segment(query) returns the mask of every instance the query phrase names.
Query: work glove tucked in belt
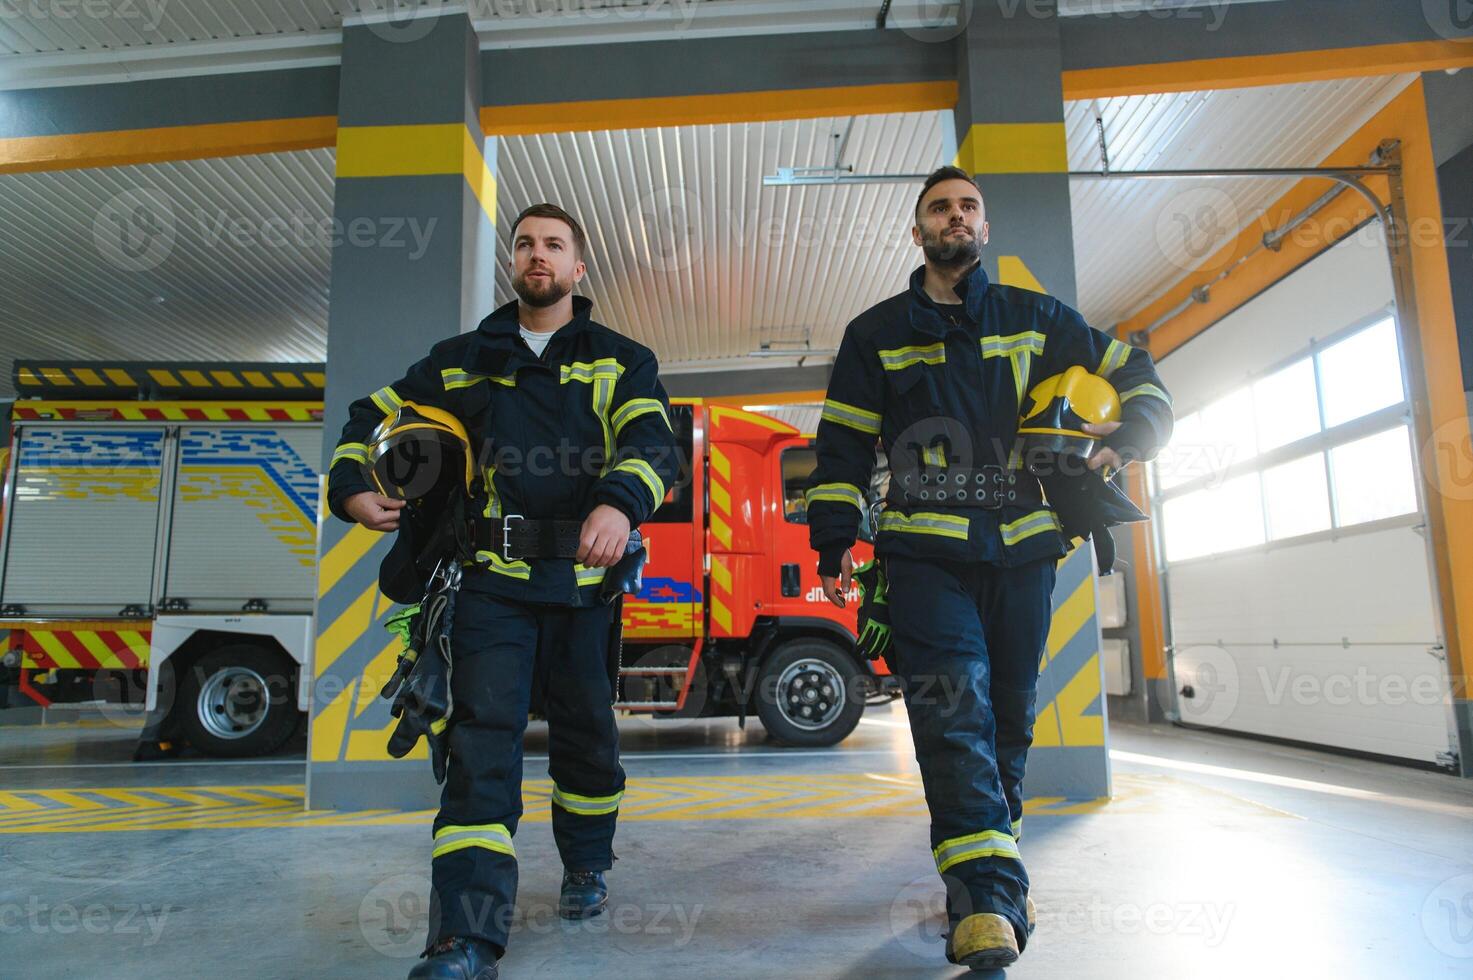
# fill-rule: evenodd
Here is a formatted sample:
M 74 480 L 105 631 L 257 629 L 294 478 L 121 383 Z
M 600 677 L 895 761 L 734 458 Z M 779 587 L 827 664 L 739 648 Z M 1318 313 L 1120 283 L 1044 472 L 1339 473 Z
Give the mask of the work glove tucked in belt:
M 459 573 L 457 568 L 452 581 L 436 580 L 437 585 L 418 606 L 409 608 L 390 619 L 385 627 L 407 641 L 395 671 L 380 694 L 391 701 L 391 714 L 401 719 L 390 736 L 387 748 L 393 758 L 404 758 L 423 736 L 429 746 L 433 771 L 437 784 L 445 781 L 448 752 L 447 722 L 453 709 L 450 683 L 452 666 L 450 638 Z
M 872 559 L 853 572 L 853 579 L 860 589 L 861 597 L 857 615 L 859 636 L 857 642 L 859 652 L 872 661 L 888 655 L 892 642 L 886 582 L 883 567 L 877 559 Z

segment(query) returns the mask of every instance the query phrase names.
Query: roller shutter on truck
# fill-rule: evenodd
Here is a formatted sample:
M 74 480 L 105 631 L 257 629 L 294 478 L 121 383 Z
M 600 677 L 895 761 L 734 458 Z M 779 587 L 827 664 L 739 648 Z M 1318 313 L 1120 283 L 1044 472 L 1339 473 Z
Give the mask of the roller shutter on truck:
M 321 427 L 316 425 L 268 427 L 201 426 L 180 428 L 164 591 L 165 608 L 185 608 L 191 612 L 239 612 L 249 600 L 261 600 L 268 612 L 311 613 L 316 571 L 316 535 Z
M 151 601 L 165 442 L 162 428 L 48 426 L 37 424 L 21 427 L 15 448 L 15 472 L 6 521 L 4 572 L 0 577 L 0 606 L 23 606 L 27 615 L 117 615 L 127 606 L 146 609 Z

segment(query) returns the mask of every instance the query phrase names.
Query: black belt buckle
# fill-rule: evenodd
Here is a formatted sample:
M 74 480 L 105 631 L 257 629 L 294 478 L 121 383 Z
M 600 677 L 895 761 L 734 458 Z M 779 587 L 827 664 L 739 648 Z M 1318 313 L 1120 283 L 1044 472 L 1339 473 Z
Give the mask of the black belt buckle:
M 901 476 L 902 490 L 910 503 L 950 506 L 974 506 L 986 509 L 998 509 L 1019 499 L 1017 474 L 998 466 L 986 466 L 976 468 L 933 471 L 929 469 L 909 471 Z
M 510 514 L 503 517 L 501 527 L 502 536 L 501 551 L 503 559 L 509 563 L 518 560 L 520 556 L 514 557 L 511 553 L 510 520 L 525 520 L 522 514 Z

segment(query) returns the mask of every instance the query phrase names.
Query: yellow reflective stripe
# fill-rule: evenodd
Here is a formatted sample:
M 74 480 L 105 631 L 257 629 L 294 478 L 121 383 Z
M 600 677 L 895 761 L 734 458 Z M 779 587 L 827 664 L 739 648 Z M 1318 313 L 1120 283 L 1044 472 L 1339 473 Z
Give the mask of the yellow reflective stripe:
M 887 371 L 896 371 L 918 363 L 937 365 L 945 363 L 944 342 L 937 342 L 929 345 L 910 346 L 894 349 L 880 349 L 878 353 L 883 369 Z
M 923 465 L 928 465 L 942 467 L 946 465 L 945 459 L 944 446 L 937 446 L 922 449 L 922 459 Z
M 587 816 L 602 815 L 616 811 L 622 799 L 623 791 L 607 796 L 596 797 L 579 795 L 564 790 L 555 784 L 551 800 L 570 813 Z
M 480 847 L 515 857 L 511 834 L 503 824 L 471 826 L 447 825 L 434 832 L 432 858 L 468 847 Z
M 633 398 L 626 402 L 612 414 L 612 423 L 616 437 L 624 426 L 634 419 L 649 413 L 659 413 L 666 423 L 667 428 L 673 429 L 663 404 L 658 399 L 648 398 Z
M 500 553 L 493 551 L 477 551 L 475 557 L 476 563 L 487 563 L 490 571 L 517 579 L 526 580 L 530 578 L 531 570 L 530 565 L 523 561 L 517 560 L 508 562 Z
M 446 368 L 441 370 L 442 378 L 442 385 L 446 391 L 470 387 L 482 381 L 488 381 L 510 387 L 515 387 L 516 380 L 514 375 L 500 376 L 492 376 L 473 373 L 457 368 Z
M 632 473 L 642 481 L 651 492 L 654 506 L 658 507 L 663 502 L 665 495 L 665 487 L 659 476 L 649 463 L 641 459 L 630 459 L 622 462 L 613 467 L 614 471 L 619 471 Z
M 1021 838 L 1021 833 L 1023 821 L 1021 817 L 1011 822 L 1011 833 L 1015 840 Z
M 607 568 L 601 567 L 587 567 L 579 563 L 574 563 L 574 569 L 576 584 L 580 586 L 596 584 L 602 582 L 607 573 Z
M 1035 331 L 1026 331 L 1017 334 L 1002 336 L 986 335 L 980 338 L 980 342 L 984 358 L 990 357 L 1009 356 L 1022 353 L 1042 355 L 1046 339 L 1045 334 Z
M 617 380 L 623 373 L 624 367 L 616 358 L 608 357 L 589 362 L 574 362 L 560 367 L 560 383 L 566 383 L 570 381 L 591 382 L 598 380 Z
M 1096 372 L 1099 376 L 1107 379 L 1126 362 L 1132 350 L 1130 346 L 1118 340 L 1112 339 L 1109 344 Z
M 879 434 L 881 415 L 830 398 L 825 400 L 821 415 L 822 419 L 852 428 L 866 434 Z
M 864 495 L 858 486 L 845 483 L 826 483 L 817 485 L 805 493 L 805 505 L 810 506 L 817 501 L 826 501 L 850 504 L 862 511 L 864 507 Z
M 878 524 L 879 530 L 904 533 L 928 534 L 957 539 L 967 541 L 970 522 L 968 518 L 953 515 L 930 512 L 916 512 L 908 515 L 889 510 L 880 513 Z
M 397 411 L 402 405 L 402 400 L 391 386 L 385 386 L 369 396 L 375 405 L 386 415 L 390 415 Z
M 1036 534 L 1051 530 L 1062 532 L 1062 527 L 1051 510 L 1041 510 L 1032 512 L 1017 520 L 999 525 L 1004 545 L 1010 546 Z
M 358 443 L 343 443 L 338 446 L 334 453 L 330 465 L 334 465 L 344 459 L 348 459 L 366 463 L 368 459 L 368 448 L 366 444 Z
M 439 718 L 434 720 L 430 724 L 429 729 L 432 734 L 437 735 L 442 734 L 447 727 L 448 719 L 444 718 Z
M 1170 405 L 1172 400 L 1160 387 L 1150 383 L 1143 383 L 1121 393 L 1119 399 L 1122 404 L 1135 397 L 1140 396 L 1154 397 L 1162 400 Z
M 1021 861 L 1016 840 L 1004 831 L 988 830 L 978 833 L 946 840 L 936 847 L 933 852 L 939 873 L 943 873 L 951 867 L 961 862 L 990 856 L 1003 857 Z

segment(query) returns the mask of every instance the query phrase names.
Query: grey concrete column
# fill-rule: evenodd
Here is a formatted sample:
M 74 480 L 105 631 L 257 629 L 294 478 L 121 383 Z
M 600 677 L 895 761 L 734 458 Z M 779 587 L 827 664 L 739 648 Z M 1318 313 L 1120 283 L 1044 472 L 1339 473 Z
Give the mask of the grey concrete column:
M 495 141 L 484 139 L 479 126 L 479 45 L 468 16 L 460 14 L 349 26 L 344 31 L 334 203 L 334 243 L 331 273 L 323 463 L 332 452 L 350 402 L 394 381 L 437 340 L 472 329 L 492 309 L 495 247 Z M 323 507 L 319 535 L 319 571 L 307 794 L 309 808 L 432 807 L 438 798 L 422 743 L 407 760 L 391 760 L 384 749 L 394 722 L 378 692 L 394 668 L 399 642 L 382 627 L 395 608 L 377 589 L 377 568 L 393 537 L 342 523 Z
M 1015 4 L 977 0 L 955 45 L 960 92 L 954 114 L 956 164 L 976 176 L 983 192 L 990 234 L 983 260 L 993 280 L 1052 294 L 1072 306 L 1077 304 L 1063 105 L 1059 24 L 1052 3 Z M 1054 623 L 1039 680 L 1037 720 L 1025 786 L 1030 794 L 1094 799 L 1110 793 L 1101 648 L 1091 548 L 1076 549 L 1061 568 L 1054 596 Z

